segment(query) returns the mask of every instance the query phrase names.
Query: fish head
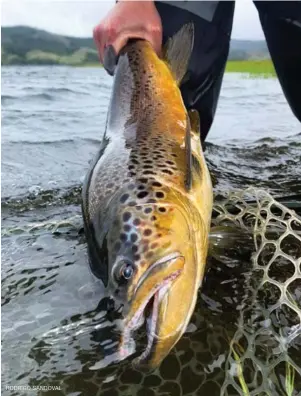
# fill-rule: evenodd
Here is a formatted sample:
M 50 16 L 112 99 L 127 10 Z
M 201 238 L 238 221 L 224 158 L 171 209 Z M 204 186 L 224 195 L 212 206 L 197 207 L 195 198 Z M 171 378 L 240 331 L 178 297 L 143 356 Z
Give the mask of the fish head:
M 108 290 L 110 297 L 123 306 L 123 312 L 124 320 L 119 351 L 121 355 L 127 355 L 127 346 L 132 338 L 132 333 L 140 327 L 147 321 L 147 327 L 148 343 L 146 349 L 135 362 L 150 368 L 158 366 L 184 332 L 194 309 L 196 274 L 195 240 L 191 220 L 184 209 L 176 204 L 157 201 L 125 205 L 115 209 L 111 219 L 111 223 L 107 237 L 109 273 Z

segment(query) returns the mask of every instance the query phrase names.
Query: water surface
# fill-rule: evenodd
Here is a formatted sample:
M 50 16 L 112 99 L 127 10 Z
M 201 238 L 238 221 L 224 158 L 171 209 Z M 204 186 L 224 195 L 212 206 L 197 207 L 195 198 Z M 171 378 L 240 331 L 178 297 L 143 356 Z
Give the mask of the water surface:
M 105 314 L 102 301 L 103 287 L 89 272 L 84 236 L 77 233 L 80 226 L 80 187 L 89 165 L 99 146 L 104 127 L 112 80 L 101 68 L 37 67 L 2 67 L 2 370 L 2 385 L 58 385 L 61 390 L 36 393 L 51 395 L 144 395 L 219 395 L 224 376 L 224 364 L 229 348 L 229 340 L 236 331 L 239 306 L 245 292 L 245 282 L 250 270 L 250 252 L 244 252 L 239 261 L 222 263 L 213 259 L 209 260 L 207 273 L 190 329 L 157 371 L 151 375 L 145 375 L 132 369 L 128 360 L 118 364 L 110 364 L 117 337 L 113 330 L 118 316 L 110 317 Z M 226 74 L 215 121 L 208 138 L 206 157 L 210 168 L 217 181 L 216 192 L 222 194 L 233 189 L 242 189 L 252 185 L 270 191 L 275 197 L 294 196 L 300 193 L 301 155 L 301 127 L 289 108 L 276 79 L 253 79 L 237 74 Z M 11 391 L 3 389 L 3 395 L 30 394 L 22 391 Z M 102 370 L 92 370 L 93 365 L 100 362 L 105 366 Z M 69 220 L 55 231 L 55 224 L 67 219 Z

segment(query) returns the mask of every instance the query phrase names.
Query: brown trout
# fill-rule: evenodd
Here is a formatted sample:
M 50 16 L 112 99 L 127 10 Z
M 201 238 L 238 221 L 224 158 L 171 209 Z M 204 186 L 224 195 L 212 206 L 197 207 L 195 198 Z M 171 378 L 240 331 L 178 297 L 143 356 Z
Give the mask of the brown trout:
M 125 349 L 133 331 L 141 326 L 148 314 L 148 343 L 145 350 L 135 362 L 151 368 L 157 367 L 184 333 L 195 308 L 198 290 L 203 278 L 207 255 L 213 197 L 211 180 L 201 147 L 199 119 L 196 111 L 187 112 L 181 96 L 179 85 L 185 74 L 193 46 L 193 24 L 187 24 L 167 43 L 162 60 L 157 56 L 148 42 L 141 40 L 130 41 L 121 52 L 115 72 L 113 90 L 109 108 L 106 127 L 99 152 L 84 182 L 82 208 L 91 269 L 96 276 L 102 279 L 111 297 L 123 305 L 124 323 L 120 345 L 120 354 Z

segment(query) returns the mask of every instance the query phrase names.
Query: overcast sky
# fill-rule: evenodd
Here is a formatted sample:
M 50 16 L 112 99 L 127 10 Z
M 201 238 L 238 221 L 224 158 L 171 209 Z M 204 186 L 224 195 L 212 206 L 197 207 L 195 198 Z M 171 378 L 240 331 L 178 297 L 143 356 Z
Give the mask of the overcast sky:
M 77 1 L 69 0 L 62 1 L 56 0 L 48 1 L 50 0 L 29 1 L 25 0 L 2 0 L 1 9 L 1 22 L 2 26 L 26 25 L 47 30 L 54 33 L 75 36 L 91 36 L 93 27 L 99 22 L 114 5 L 114 0 Z M 242 39 L 262 39 L 263 35 L 258 16 L 257 11 L 251 0 L 236 0 L 236 5 L 234 23 L 232 37 Z

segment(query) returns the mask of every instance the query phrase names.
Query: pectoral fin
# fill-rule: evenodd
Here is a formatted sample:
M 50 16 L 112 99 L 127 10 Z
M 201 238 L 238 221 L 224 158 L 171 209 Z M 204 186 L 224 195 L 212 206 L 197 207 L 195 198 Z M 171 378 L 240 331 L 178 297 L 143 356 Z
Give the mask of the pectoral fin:
M 201 132 L 200 129 L 200 118 L 199 113 L 197 110 L 193 109 L 188 112 L 188 113 L 190 121 L 191 131 L 200 137 Z
M 185 187 L 188 192 L 191 189 L 192 185 L 192 156 L 191 137 L 191 133 L 190 120 L 188 116 L 187 115 L 186 124 L 185 147 L 186 164 L 186 168 Z

